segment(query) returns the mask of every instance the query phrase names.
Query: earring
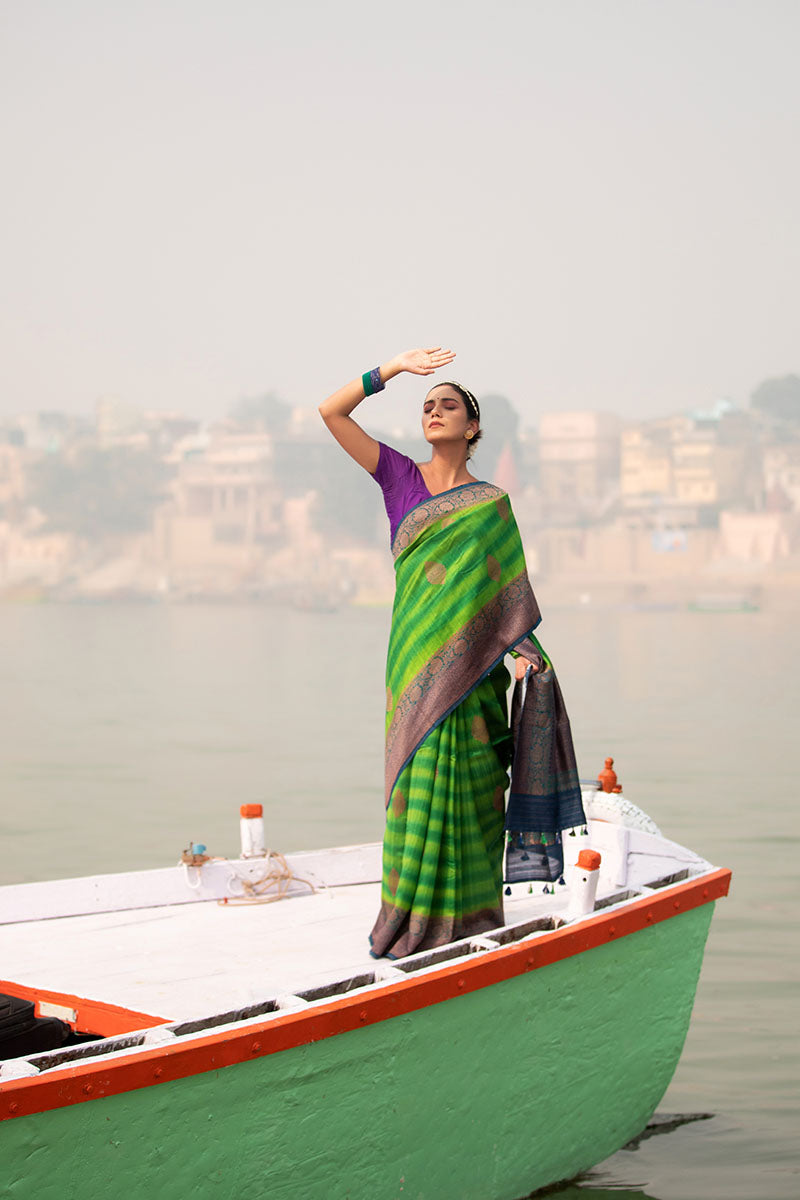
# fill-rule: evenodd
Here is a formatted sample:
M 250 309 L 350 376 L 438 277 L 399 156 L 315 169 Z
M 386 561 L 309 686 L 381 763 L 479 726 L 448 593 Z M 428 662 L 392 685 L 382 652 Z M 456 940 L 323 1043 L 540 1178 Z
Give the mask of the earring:
M 472 431 L 467 431 L 465 435 L 468 440 L 472 438 L 473 434 L 472 435 Z

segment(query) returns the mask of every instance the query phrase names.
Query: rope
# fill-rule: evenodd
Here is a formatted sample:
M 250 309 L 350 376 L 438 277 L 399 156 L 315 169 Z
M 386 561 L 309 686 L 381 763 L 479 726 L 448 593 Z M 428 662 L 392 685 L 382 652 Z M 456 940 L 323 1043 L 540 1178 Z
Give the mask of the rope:
M 289 866 L 284 855 L 277 851 L 266 850 L 266 870 L 260 878 L 253 880 L 244 877 L 235 870 L 231 870 L 228 882 L 228 888 L 236 879 L 242 886 L 243 891 L 241 895 L 231 892 L 231 897 L 224 897 L 216 902 L 220 905 L 238 905 L 276 902 L 286 897 L 292 882 L 303 884 L 309 888 L 312 893 L 316 893 L 317 889 L 312 882 L 295 874 Z M 271 894 L 267 894 L 271 889 L 275 889 Z

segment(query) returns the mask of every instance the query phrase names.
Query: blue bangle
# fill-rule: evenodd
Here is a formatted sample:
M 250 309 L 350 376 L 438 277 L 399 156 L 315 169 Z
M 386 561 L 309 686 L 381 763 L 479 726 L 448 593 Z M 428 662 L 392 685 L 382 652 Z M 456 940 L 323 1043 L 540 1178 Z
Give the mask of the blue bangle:
M 385 385 L 382 380 L 379 366 L 362 375 L 362 383 L 366 397 L 372 395 L 384 389 Z

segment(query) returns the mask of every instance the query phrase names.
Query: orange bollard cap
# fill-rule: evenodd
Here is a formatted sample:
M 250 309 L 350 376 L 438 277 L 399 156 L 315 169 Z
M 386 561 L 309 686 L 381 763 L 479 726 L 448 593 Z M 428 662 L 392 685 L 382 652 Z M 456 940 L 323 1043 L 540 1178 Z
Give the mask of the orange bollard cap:
M 591 850 L 585 849 L 579 852 L 577 863 L 578 867 L 588 871 L 598 870 L 601 864 L 601 856 L 599 852 Z
M 616 773 L 613 769 L 614 759 L 606 756 L 604 769 L 598 774 L 598 782 L 605 793 L 610 793 L 616 791 L 621 791 L 621 787 L 618 787 L 618 777 Z
M 263 816 L 263 808 L 261 804 L 245 804 L 240 807 L 240 816 L 243 818 L 258 818 Z

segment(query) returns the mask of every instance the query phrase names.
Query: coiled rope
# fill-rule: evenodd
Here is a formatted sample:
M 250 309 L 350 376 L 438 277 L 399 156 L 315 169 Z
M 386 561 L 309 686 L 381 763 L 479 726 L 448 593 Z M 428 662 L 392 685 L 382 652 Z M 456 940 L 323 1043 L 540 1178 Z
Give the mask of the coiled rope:
M 264 863 L 265 869 L 262 875 L 255 879 L 241 874 L 225 856 L 211 856 L 204 853 L 195 853 L 191 849 L 183 851 L 179 865 L 183 865 L 187 886 L 196 891 L 201 885 L 201 868 L 206 863 L 229 863 L 231 868 L 227 882 L 230 895 L 217 900 L 218 905 L 237 905 L 275 902 L 283 899 L 288 895 L 292 882 L 307 886 L 312 894 L 319 890 L 312 881 L 298 875 L 292 870 L 283 854 L 269 849 L 260 860 Z M 235 882 L 242 886 L 241 894 L 234 892 L 231 885 Z M 195 879 L 191 874 L 192 870 L 196 872 Z
M 232 870 L 228 882 L 229 889 L 234 880 L 241 884 L 243 892 L 240 896 L 234 893 L 229 897 L 223 897 L 216 902 L 221 905 L 235 905 L 269 903 L 279 901 L 286 897 L 293 882 L 309 887 L 311 893 L 316 893 L 317 889 L 311 881 L 295 874 L 288 864 L 284 855 L 277 851 L 267 850 L 265 857 L 265 872 L 255 880 L 240 875 L 236 870 Z

